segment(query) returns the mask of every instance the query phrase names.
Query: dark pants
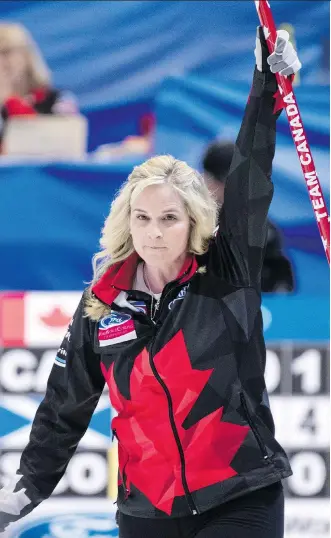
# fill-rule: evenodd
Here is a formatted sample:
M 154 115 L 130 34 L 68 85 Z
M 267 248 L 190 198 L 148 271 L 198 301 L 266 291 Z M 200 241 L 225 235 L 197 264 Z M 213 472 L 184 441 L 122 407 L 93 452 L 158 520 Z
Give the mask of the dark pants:
M 119 538 L 126 538 L 283 538 L 284 530 L 284 497 L 281 482 L 253 492 L 219 506 L 199 515 L 176 518 L 154 519 L 141 518 L 119 513 Z

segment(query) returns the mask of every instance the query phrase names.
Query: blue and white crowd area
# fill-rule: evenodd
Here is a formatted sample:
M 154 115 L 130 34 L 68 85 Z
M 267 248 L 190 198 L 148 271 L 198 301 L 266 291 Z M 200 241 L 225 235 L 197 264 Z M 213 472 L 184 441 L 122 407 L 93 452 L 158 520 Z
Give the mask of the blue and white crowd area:
M 254 1 L 74 1 L 0 1 L 0 21 L 20 22 L 29 30 L 38 44 L 52 73 L 54 86 L 73 94 L 88 127 L 87 152 L 81 159 L 0 158 L 0 486 L 17 467 L 21 452 L 26 445 L 34 414 L 43 395 L 56 352 L 85 285 L 92 277 L 91 257 L 98 249 L 100 230 L 116 192 L 134 166 L 154 154 L 169 153 L 202 171 L 202 154 L 212 139 L 235 140 L 252 83 L 255 37 L 258 20 Z M 286 482 L 286 538 L 328 538 L 330 530 L 329 395 L 330 372 L 329 351 L 330 324 L 329 269 L 285 113 L 279 119 L 273 174 L 275 192 L 269 215 L 282 232 L 285 252 L 293 266 L 295 281 L 294 293 L 263 296 L 262 306 L 267 352 L 266 380 L 276 425 L 276 436 L 288 453 L 294 473 Z M 103 395 L 81 444 L 53 495 L 31 514 L 4 533 L 4 538 L 94 538 L 119 536 L 115 520 L 114 488 L 116 469 L 109 425 L 114 412 L 110 407 L 108 396 Z M 294 88 L 325 199 L 329 208 L 330 148 L 330 2 L 326 0 L 294 1 L 270 0 L 275 22 L 288 28 L 303 65 Z M 128 137 L 141 137 L 142 121 L 152 119 L 154 126 L 145 145 L 134 146 L 132 151 L 105 154 L 100 160 L 97 149 L 108 144 L 114 148 Z

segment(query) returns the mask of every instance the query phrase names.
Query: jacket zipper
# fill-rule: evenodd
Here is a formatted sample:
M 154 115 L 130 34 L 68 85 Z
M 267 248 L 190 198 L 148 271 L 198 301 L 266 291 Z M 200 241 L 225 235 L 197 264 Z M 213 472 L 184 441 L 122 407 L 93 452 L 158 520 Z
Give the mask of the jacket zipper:
M 269 463 L 271 462 L 266 447 L 254 422 L 249 412 L 245 396 L 244 395 L 242 391 L 240 394 L 241 405 L 242 404 L 246 417 L 248 423 L 251 429 L 258 444 L 264 460 L 265 462 Z
M 183 487 L 188 504 L 191 511 L 193 515 L 199 514 L 199 511 L 193 500 L 192 496 L 189 490 L 186 477 L 185 466 L 186 466 L 184 453 L 179 436 L 175 422 L 173 412 L 173 406 L 172 402 L 171 395 L 166 385 L 159 374 L 156 368 L 150 352 L 149 356 L 150 364 L 152 370 L 155 377 L 163 389 L 165 393 L 168 403 L 169 413 L 169 417 L 172 430 L 179 453 L 181 464 L 181 475 Z
M 187 483 L 186 474 L 185 470 L 186 466 L 185 458 L 183 449 L 174 419 L 173 410 L 173 406 L 170 391 L 159 374 L 155 366 L 152 356 L 152 350 L 155 339 L 155 337 L 151 344 L 151 350 L 149 355 L 150 365 L 154 375 L 164 391 L 168 402 L 169 415 L 170 423 L 179 453 L 181 464 L 181 475 L 184 492 L 190 509 L 193 515 L 199 514 L 199 511 L 194 502 Z M 177 285 L 170 288 L 157 303 L 154 313 L 153 323 L 156 325 L 155 317 L 158 310 L 160 311 L 165 300 L 169 293 L 183 284 L 179 283 Z M 186 274 L 185 272 L 181 278 Z
M 115 436 L 118 442 L 125 454 L 127 454 L 127 459 L 121 471 L 119 466 L 119 469 L 122 480 L 125 493 L 124 501 L 125 499 L 126 501 L 130 494 L 130 490 L 127 488 L 126 484 L 126 480 L 125 469 L 128 463 L 129 459 L 129 455 L 128 453 L 122 444 L 117 435 L 117 434 L 116 430 L 112 430 L 112 442 Z

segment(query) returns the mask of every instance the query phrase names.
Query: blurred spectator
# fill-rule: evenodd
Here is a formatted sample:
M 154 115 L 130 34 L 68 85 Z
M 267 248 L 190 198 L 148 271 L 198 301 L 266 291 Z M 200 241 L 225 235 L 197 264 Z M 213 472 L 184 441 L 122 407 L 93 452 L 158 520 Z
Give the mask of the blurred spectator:
M 67 92 L 63 92 L 52 87 L 51 74 L 38 47 L 29 33 L 22 25 L 14 23 L 0 23 L 0 105 L 1 109 L 0 124 L 0 140 L 1 142 L 6 121 L 12 116 L 34 116 L 40 114 L 50 114 L 69 115 L 76 114 L 78 110 L 74 96 Z
M 290 262 L 283 253 L 282 238 L 280 230 L 268 219 L 268 226 L 267 239 L 262 276 L 261 288 L 263 292 L 291 292 L 294 288 L 294 283 L 292 267 Z M 205 179 L 209 188 L 215 195 L 220 206 L 224 203 L 224 194 L 225 182 L 230 166 L 234 150 L 234 144 L 230 142 L 213 141 L 207 148 L 203 158 L 203 167 Z

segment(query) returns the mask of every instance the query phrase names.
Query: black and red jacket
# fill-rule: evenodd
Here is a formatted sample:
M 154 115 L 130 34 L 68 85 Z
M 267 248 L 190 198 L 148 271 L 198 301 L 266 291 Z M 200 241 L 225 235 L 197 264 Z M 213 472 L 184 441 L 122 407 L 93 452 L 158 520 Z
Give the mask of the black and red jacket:
M 266 354 L 262 328 L 260 280 L 266 235 L 267 212 L 272 198 L 271 167 L 275 149 L 276 115 L 274 111 L 274 97 L 277 87 L 274 75 L 255 71 L 253 85 L 238 138 L 217 231 L 205 255 L 188 258 L 177 279 L 165 285 L 154 323 L 150 317 L 150 295 L 131 289 L 138 259 L 136 254 L 110 268 L 93 288 L 93 294 L 107 310 L 98 322 L 83 316 L 85 299 L 84 295 L 62 344 L 49 379 L 46 395 L 35 417 L 29 444 L 23 453 L 19 473 L 11 490 L 17 495 L 24 490 L 28 500 L 21 510 L 19 518 L 52 493 L 87 427 L 106 382 L 109 387 L 111 402 L 118 414 L 112 421 L 113 434 L 118 439 L 119 457 L 118 508 L 126 514 L 154 518 L 185 516 L 206 511 L 224 502 L 275 482 L 292 474 L 285 452 L 274 438 L 274 426 L 264 379 Z M 18 517 L 7 513 L 7 521 Z

